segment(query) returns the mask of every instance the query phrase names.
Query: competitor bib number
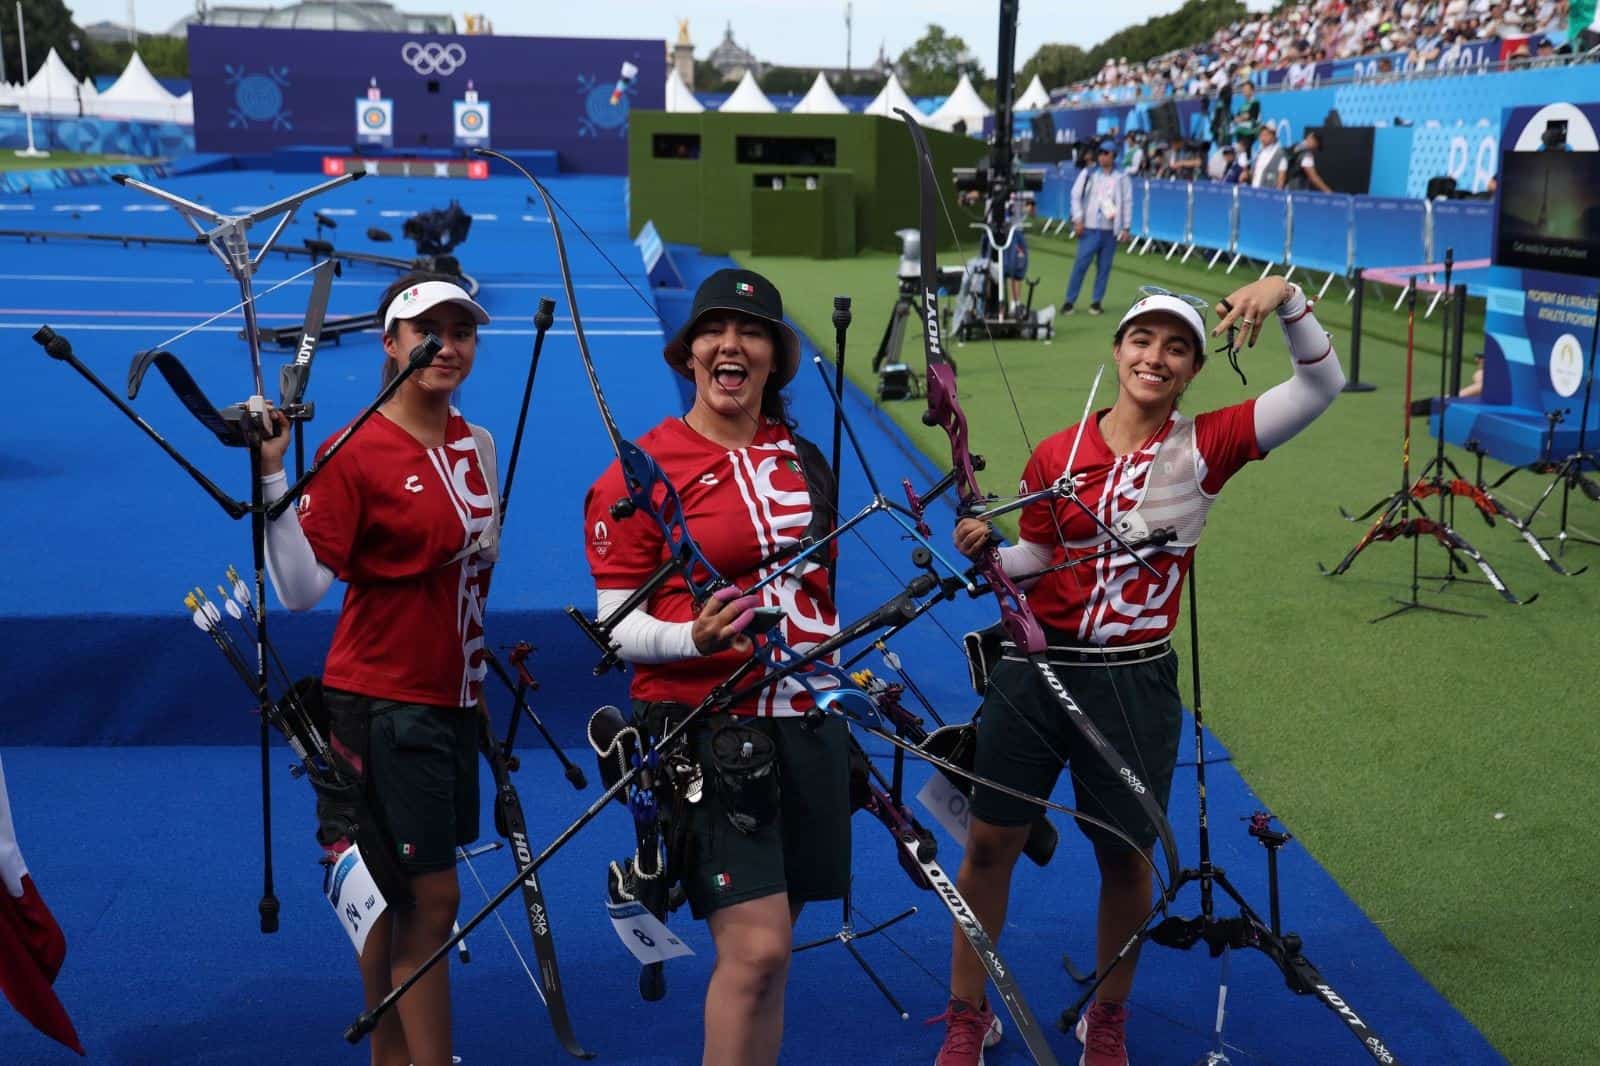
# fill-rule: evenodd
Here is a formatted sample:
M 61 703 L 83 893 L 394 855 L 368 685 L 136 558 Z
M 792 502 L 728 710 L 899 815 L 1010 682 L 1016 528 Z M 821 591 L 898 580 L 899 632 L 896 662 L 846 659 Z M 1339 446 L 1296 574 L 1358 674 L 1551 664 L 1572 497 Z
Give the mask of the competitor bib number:
M 970 799 L 956 788 L 943 773 L 935 772 L 929 778 L 917 795 L 917 799 L 934 817 L 945 831 L 962 847 L 966 846 L 970 816 Z
M 325 880 L 324 893 L 338 921 L 360 956 L 373 923 L 386 910 L 387 904 L 365 863 L 358 846 L 353 845 L 341 855 L 329 870 Z
M 641 965 L 662 962 L 668 959 L 695 954 L 693 950 L 672 933 L 667 927 L 641 904 L 636 902 L 614 904 L 607 901 L 606 908 L 611 922 L 619 938 Z

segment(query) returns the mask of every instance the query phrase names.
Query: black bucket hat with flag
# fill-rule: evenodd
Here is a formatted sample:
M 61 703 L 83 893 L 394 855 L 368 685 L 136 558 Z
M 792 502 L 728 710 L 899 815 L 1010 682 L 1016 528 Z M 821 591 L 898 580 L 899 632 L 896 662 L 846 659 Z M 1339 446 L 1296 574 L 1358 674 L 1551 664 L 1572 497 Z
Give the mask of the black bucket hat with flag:
M 664 346 L 663 358 L 678 373 L 693 380 L 693 371 L 689 368 L 691 331 L 706 314 L 717 311 L 732 311 L 766 321 L 773 326 L 781 362 L 774 370 L 780 387 L 788 384 L 797 372 L 800 360 L 801 345 L 797 333 L 784 320 L 781 294 L 767 278 L 752 271 L 729 268 L 712 273 L 698 288 L 688 321 Z

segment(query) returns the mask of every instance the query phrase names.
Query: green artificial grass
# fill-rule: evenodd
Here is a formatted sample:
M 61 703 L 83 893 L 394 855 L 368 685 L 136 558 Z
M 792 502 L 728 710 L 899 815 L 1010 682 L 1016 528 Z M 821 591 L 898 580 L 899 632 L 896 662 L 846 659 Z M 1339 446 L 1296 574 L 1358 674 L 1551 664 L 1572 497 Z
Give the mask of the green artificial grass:
M 1340 578 L 1320 576 L 1316 563 L 1335 566 L 1365 530 L 1340 519 L 1337 504 L 1358 514 L 1400 485 L 1405 315 L 1389 310 L 1396 292 L 1373 288 L 1366 303 L 1361 375 L 1377 392 L 1344 395 L 1305 433 L 1236 477 L 1213 510 L 1198 562 L 1204 715 L 1260 798 L 1314 854 L 1404 955 L 1514 1063 L 1595 1062 L 1600 1026 L 1590 1005 L 1600 926 L 1593 917 L 1594 865 L 1600 842 L 1590 811 L 1600 779 L 1600 728 L 1591 717 L 1600 685 L 1600 548 L 1573 544 L 1566 558 L 1573 569 L 1590 562 L 1597 572 L 1569 578 L 1552 573 L 1504 523 L 1490 529 L 1463 500 L 1454 524 L 1531 606 L 1510 606 L 1484 585 L 1423 583 L 1422 601 L 1480 613 L 1478 620 L 1419 611 L 1369 624 L 1409 590 L 1411 541 L 1372 544 Z M 1060 318 L 1054 343 L 980 341 L 952 348 L 974 449 L 989 459 L 980 481 L 993 492 L 1011 490 L 1033 442 L 1078 419 L 1096 366 L 1108 361 L 1115 320 L 1145 282 L 1216 299 L 1257 276 L 1260 266 L 1208 272 L 1198 255 L 1187 264 L 1118 251 L 1104 317 L 1089 316 L 1087 283 L 1075 315 Z M 854 297 L 846 370 L 859 387 L 874 390 L 870 361 L 896 297 L 895 257 L 879 255 L 825 262 L 743 256 L 740 262 L 773 278 L 793 319 L 831 352 L 831 297 Z M 1257 394 L 1290 374 L 1281 333 L 1271 324 L 1241 360 L 1246 388 L 1219 355 L 1210 359 L 1183 402 L 1194 413 Z M 1072 243 L 1034 236 L 1030 242 L 1039 306 L 1060 301 L 1072 263 Z M 1439 315 L 1417 325 L 1416 395 L 1438 392 L 1442 324 Z M 938 463 L 948 463 L 948 441 L 920 423 L 922 400 L 887 404 L 890 415 Z M 1317 312 L 1349 370 L 1350 313 L 1338 280 Z M 1548 479 L 1516 475 L 1499 493 L 1515 513 L 1524 514 Z M 1436 449 L 1424 418 L 1411 419 L 1413 478 Z M 1600 538 L 1600 507 L 1576 494 L 1571 525 Z M 1337 986 L 1340 945 L 1330 941 L 1305 947 Z M 1421 544 L 1423 574 L 1443 574 L 1443 550 L 1430 541 Z M 913 315 L 903 351 L 907 364 L 921 367 L 921 336 Z M 1292 929 L 1308 904 L 1284 885 L 1285 925 Z M 1482 310 L 1469 317 L 1466 354 L 1481 348 Z M 1547 505 L 1535 528 L 1552 534 L 1559 498 Z M 1473 457 L 1452 447 L 1447 452 L 1471 480 Z M 1109 369 L 1095 406 L 1111 404 L 1115 380 Z M 1214 833 L 1243 833 L 1241 824 L 1218 820 Z M 1175 638 L 1187 658 L 1186 621 Z
M 130 162 L 148 162 L 148 160 L 128 156 L 87 154 L 49 148 L 50 155 L 43 157 L 19 157 L 14 149 L 0 149 L 0 172 L 22 170 L 60 169 L 96 166 Z

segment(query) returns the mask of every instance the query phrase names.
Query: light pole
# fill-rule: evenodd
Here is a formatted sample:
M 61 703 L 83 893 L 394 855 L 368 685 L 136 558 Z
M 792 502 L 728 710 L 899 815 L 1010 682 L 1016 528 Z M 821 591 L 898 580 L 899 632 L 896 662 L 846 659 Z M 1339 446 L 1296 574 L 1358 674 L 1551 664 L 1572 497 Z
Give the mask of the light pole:
M 25 30 L 22 14 L 21 0 L 17 0 L 16 9 L 22 66 L 23 102 L 26 118 L 28 144 L 25 149 L 15 150 L 14 154 L 20 157 L 33 158 L 46 157 L 51 153 L 36 148 L 34 139 L 33 118 L 30 94 L 26 92 L 29 79 L 29 70 L 26 51 Z

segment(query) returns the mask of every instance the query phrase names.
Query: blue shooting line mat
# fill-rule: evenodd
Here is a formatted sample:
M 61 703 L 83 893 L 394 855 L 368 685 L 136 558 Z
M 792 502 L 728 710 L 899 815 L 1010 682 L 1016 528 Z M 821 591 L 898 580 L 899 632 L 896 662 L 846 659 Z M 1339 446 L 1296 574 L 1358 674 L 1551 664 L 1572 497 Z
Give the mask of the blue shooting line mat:
M 179 606 L 187 587 L 214 587 L 230 562 L 249 577 L 248 524 L 232 521 L 67 366 L 46 358 L 28 336 L 46 321 L 119 393 L 131 355 L 236 302 L 236 286 L 203 249 L 1 239 L 0 334 L 7 341 L 17 403 L 0 434 L 0 474 L 8 499 L 0 524 L 14 561 L 0 594 L 0 659 L 9 687 L 0 727 L 14 812 L 26 856 L 70 943 L 58 989 L 97 1062 L 365 1062 L 339 1035 L 360 1007 L 351 953 L 320 895 L 310 789 L 286 775 L 288 749 L 273 747 L 275 858 L 284 929 L 272 938 L 255 931 L 260 875 L 256 726 L 246 693 Z M 592 610 L 593 592 L 583 559 L 582 495 L 612 456 L 578 359 L 544 210 L 522 182 L 368 178 L 309 203 L 284 240 L 312 236 L 311 207 L 333 215 L 339 248 L 408 256 L 399 228 L 408 215 L 459 199 L 476 218 L 459 255 L 493 317 L 459 406 L 497 435 L 505 463 L 527 367 L 537 297 L 557 300 L 557 322 L 544 348 L 488 623 L 493 642 L 533 641 L 537 709 L 592 780 L 585 794 L 570 790 L 549 753 L 526 749 L 518 780 L 535 842 L 550 840 L 599 793 L 580 730 L 595 706 L 624 698 L 622 677 L 591 678 L 592 647 L 559 612 L 568 602 Z M 704 927 L 679 914 L 672 923 L 699 954 L 670 964 L 667 1001 L 644 1005 L 635 993 L 636 965 L 615 938 L 601 906 L 604 867 L 633 837 L 618 807 L 551 861 L 544 879 L 577 1034 L 608 1063 L 696 1061 L 711 946 Z M 1501 1062 L 1493 1050 L 1400 956 L 1296 842 L 1281 854 L 1285 926 L 1304 935 L 1309 958 L 1408 1064 Z M 784 1062 L 926 1063 L 940 1034 L 899 1020 L 844 951 L 831 945 L 798 956 L 791 973 Z M 1020 864 L 1002 951 L 1044 1026 L 1077 994 L 1059 963 L 1064 950 L 1082 967 L 1092 958 L 1093 870 L 1088 845 L 1061 821 L 1062 845 L 1048 869 Z M 606 395 L 623 433 L 635 437 L 677 408 L 677 377 L 662 363 L 656 317 L 571 226 L 565 227 L 579 303 Z M 855 849 L 857 927 L 918 905 L 919 914 L 859 946 L 916 1020 L 941 1011 L 951 929 L 945 911 L 901 873 L 886 831 L 859 816 Z M 455 973 L 457 1051 L 468 1065 L 557 1061 L 566 1057 L 494 919 L 470 938 L 474 961 Z M 1369 1059 L 1330 1010 L 1289 992 L 1266 958 L 1247 952 L 1232 956 L 1227 1034 L 1234 1063 L 1360 1063 Z M 1191 1063 L 1209 1047 L 1219 965 L 1204 954 L 1150 947 L 1139 972 L 1130 1042 L 1136 1063 Z M 182 221 L 134 190 L 100 185 L 14 198 L 0 226 L 183 236 Z M 965 719 L 976 704 L 951 635 L 991 621 L 992 603 L 957 598 L 894 641 L 908 668 L 949 720 Z M 1259 806 L 1214 739 L 1208 741 L 1216 859 L 1265 915 L 1264 857 L 1239 820 Z M 375 393 L 381 355 L 373 334 L 320 348 L 307 397 L 319 406 L 312 442 L 328 437 Z M 847 618 L 885 601 L 913 574 L 901 530 L 880 516 L 841 543 Z M 628 235 L 621 179 L 559 178 L 550 187 L 643 293 L 649 286 Z M 135 408 L 230 493 L 248 490 L 245 453 L 221 448 L 151 374 Z M 238 314 L 171 346 L 217 405 L 250 391 Z M 852 389 L 846 404 L 884 488 L 930 480 L 933 469 L 861 392 Z M 223 173 L 166 179 L 163 186 L 226 211 L 241 210 L 315 183 L 313 175 Z M 272 615 L 274 642 L 296 673 L 317 669 L 338 603 L 335 591 L 317 612 Z M 370 311 L 392 274 L 357 264 L 335 282 L 329 315 Z M 804 366 L 791 392 L 802 431 L 827 448 L 832 414 L 814 367 Z M 8 1012 L 0 1012 L 0 1044 L 7 1064 L 73 1060 Z M 1179 767 L 1171 815 L 1185 859 L 1195 857 L 1192 771 Z M 264 324 L 297 323 L 309 291 L 309 277 L 260 300 Z M 808 907 L 797 942 L 837 929 L 837 904 Z M 843 511 L 866 502 L 861 469 L 846 456 Z M 309 264 L 279 256 L 263 265 L 258 292 Z M 511 874 L 503 851 L 477 860 L 491 892 Z M 880 324 L 857 319 L 851 358 L 864 358 Z M 949 501 L 929 515 L 937 546 L 948 544 Z M 989 1051 L 989 1063 L 1025 1063 L 1019 1041 Z M 269 395 L 288 350 L 267 349 L 264 362 Z M 1076 1062 L 1077 1043 L 1049 1029 L 1059 1058 Z M 517 906 L 501 913 L 531 959 Z M 942 862 L 953 876 L 960 850 L 940 833 Z M 483 898 L 463 874 L 463 915 Z M 392 231 L 394 243 L 366 241 L 369 225 Z M 1174 911 L 1187 916 L 1199 905 L 1191 887 Z M 911 768 L 908 797 L 928 775 Z M 695 277 L 718 263 L 688 264 Z

